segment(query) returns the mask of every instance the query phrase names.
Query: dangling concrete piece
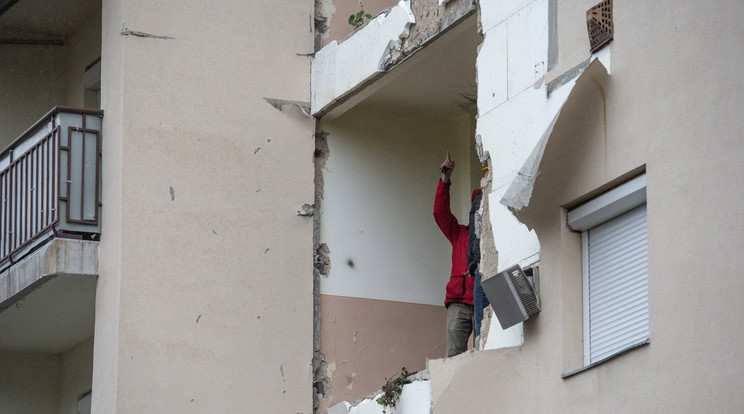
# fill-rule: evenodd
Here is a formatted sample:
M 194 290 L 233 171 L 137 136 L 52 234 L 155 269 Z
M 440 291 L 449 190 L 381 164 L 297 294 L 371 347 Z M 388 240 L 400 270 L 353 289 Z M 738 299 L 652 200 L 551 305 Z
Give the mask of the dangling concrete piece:
M 483 141 L 483 148 L 495 158 L 493 176 L 493 191 L 488 195 L 491 205 L 490 218 L 494 229 L 499 229 L 494 235 L 495 246 L 499 250 L 497 271 L 501 271 L 529 257 L 539 253 L 540 245 L 536 234 L 519 221 L 510 210 L 518 211 L 529 204 L 538 170 L 547 142 L 558 119 L 560 112 L 576 83 L 593 61 L 609 62 L 609 48 L 605 48 L 598 54 L 548 84 L 542 84 L 537 88 L 529 88 L 511 98 L 479 119 L 477 130 Z
M 580 65 L 546 83 L 550 57 L 556 53 L 551 48 L 551 20 L 556 18 L 551 13 L 550 0 L 506 0 L 480 3 L 480 16 L 484 37 L 477 60 L 478 86 L 478 117 L 476 132 L 482 145 L 481 154 L 490 154 L 492 182 L 488 196 L 490 232 L 497 255 L 484 256 L 482 264 L 486 278 L 517 264 L 528 265 L 539 260 L 540 242 L 536 233 L 520 221 L 513 213 L 528 205 L 545 148 L 562 109 L 576 83 L 594 60 L 600 60 L 609 73 L 609 48 L 605 48 Z M 481 338 L 485 350 L 520 346 L 524 341 L 521 323 L 503 331 L 496 318 L 492 318 L 485 338 Z
M 583 75 L 595 61 L 609 74 L 607 67 L 601 63 L 609 60 L 609 48 L 605 48 L 601 54 L 597 54 L 547 85 L 548 94 L 548 115 L 551 119 L 539 140 L 528 156 L 500 201 L 504 205 L 518 211 L 529 204 L 535 181 L 539 172 L 539 166 L 549 138 L 558 119 L 562 108 L 569 96 L 573 88 Z

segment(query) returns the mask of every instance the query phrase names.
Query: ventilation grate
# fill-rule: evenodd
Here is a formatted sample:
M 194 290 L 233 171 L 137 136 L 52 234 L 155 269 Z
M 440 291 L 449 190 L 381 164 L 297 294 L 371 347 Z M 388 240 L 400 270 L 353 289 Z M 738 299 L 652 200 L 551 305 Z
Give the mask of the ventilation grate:
M 539 299 L 522 268 L 517 264 L 491 277 L 483 279 L 481 285 L 502 328 L 505 329 L 527 320 L 532 316 L 540 312 L 540 306 Z
M 612 0 L 604 0 L 586 12 L 588 33 L 590 42 L 590 50 L 592 53 L 598 50 L 613 39 L 614 33 L 612 13 Z
M 510 279 L 528 315 L 532 316 L 540 312 L 540 308 L 537 297 L 525 274 L 519 266 L 515 266 L 507 271 Z

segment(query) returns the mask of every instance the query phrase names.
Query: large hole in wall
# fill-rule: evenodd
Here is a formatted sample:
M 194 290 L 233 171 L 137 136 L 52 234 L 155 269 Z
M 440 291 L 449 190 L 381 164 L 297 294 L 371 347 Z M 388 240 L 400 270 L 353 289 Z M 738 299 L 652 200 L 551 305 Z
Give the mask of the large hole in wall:
M 353 401 L 381 388 L 386 379 L 399 374 L 403 366 L 410 371 L 425 369 L 427 359 L 444 357 L 446 311 L 443 304 L 451 267 L 451 246 L 435 224 L 432 214 L 440 164 L 449 150 L 456 164 L 451 187 L 452 211 L 462 224 L 467 224 L 471 191 L 479 186 L 481 165 L 475 151 L 476 72 L 475 67 L 477 48 L 482 39 L 477 32 L 475 17 L 470 17 L 421 50 L 369 87 L 375 90 L 356 105 L 331 119 L 328 115 L 321 120 L 321 129 L 327 134 L 328 154 L 323 172 L 323 195 L 319 240 L 328 247 L 331 269 L 320 281 L 320 348 L 325 357 L 325 374 L 330 376 L 331 387 L 320 400 L 320 410 L 344 401 Z

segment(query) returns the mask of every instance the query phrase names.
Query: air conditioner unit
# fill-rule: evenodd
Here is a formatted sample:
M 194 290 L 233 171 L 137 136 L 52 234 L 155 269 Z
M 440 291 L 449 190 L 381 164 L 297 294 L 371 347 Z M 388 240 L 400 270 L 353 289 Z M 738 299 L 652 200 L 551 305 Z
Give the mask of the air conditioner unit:
M 503 329 L 510 327 L 526 320 L 540 312 L 539 298 L 535 288 L 520 265 L 515 265 L 490 278 L 482 280 L 482 287 Z M 533 279 L 536 285 L 537 275 L 533 273 Z M 533 269 L 528 269 L 528 272 L 533 272 Z

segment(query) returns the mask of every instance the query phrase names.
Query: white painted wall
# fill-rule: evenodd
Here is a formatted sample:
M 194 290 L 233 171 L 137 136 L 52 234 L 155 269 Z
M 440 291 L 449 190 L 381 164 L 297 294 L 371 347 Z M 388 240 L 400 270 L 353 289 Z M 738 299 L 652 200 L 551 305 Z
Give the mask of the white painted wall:
M 481 6 L 481 16 L 484 33 L 484 41 L 477 60 L 478 72 L 478 117 L 477 132 L 482 137 L 484 149 L 489 152 L 494 160 L 492 164 L 492 191 L 489 195 L 490 218 L 496 247 L 499 252 L 498 272 L 538 252 L 540 247 L 536 234 L 518 221 L 500 201 L 549 123 L 546 89 L 545 85 L 534 85 L 545 73 L 547 65 L 548 25 L 548 0 L 509 0 L 501 2 L 484 1 Z
M 313 2 L 292 0 L 252 3 L 235 0 L 219 0 L 206 4 L 169 1 L 102 0 L 102 107 L 106 113 L 103 126 L 103 233 L 100 244 L 100 272 L 97 293 L 92 407 L 94 413 L 229 412 L 312 412 L 313 303 L 312 286 L 312 218 L 297 215 L 303 203 L 313 204 L 314 119 L 278 111 L 263 98 L 309 101 L 310 57 L 299 55 L 313 52 Z M 123 26 L 131 30 L 172 37 L 165 39 L 121 35 Z
M 391 112 L 384 109 L 361 105 L 331 122 L 323 123 L 321 128 L 328 133 L 329 155 L 324 172 L 324 195 L 321 220 L 321 241 L 330 247 L 331 266 L 330 275 L 321 281 L 321 293 L 326 294 L 437 305 L 443 305 L 446 284 L 451 271 L 451 246 L 437 226 L 432 215 L 435 192 L 440 173 L 438 169 L 448 149 L 457 163 L 451 188 L 452 210 L 462 224 L 467 224 L 471 191 L 480 184 L 471 182 L 471 168 L 480 169 L 479 165 L 472 165 L 470 156 L 472 135 L 468 115 L 464 112 L 456 118 L 432 117 L 420 114 Z

